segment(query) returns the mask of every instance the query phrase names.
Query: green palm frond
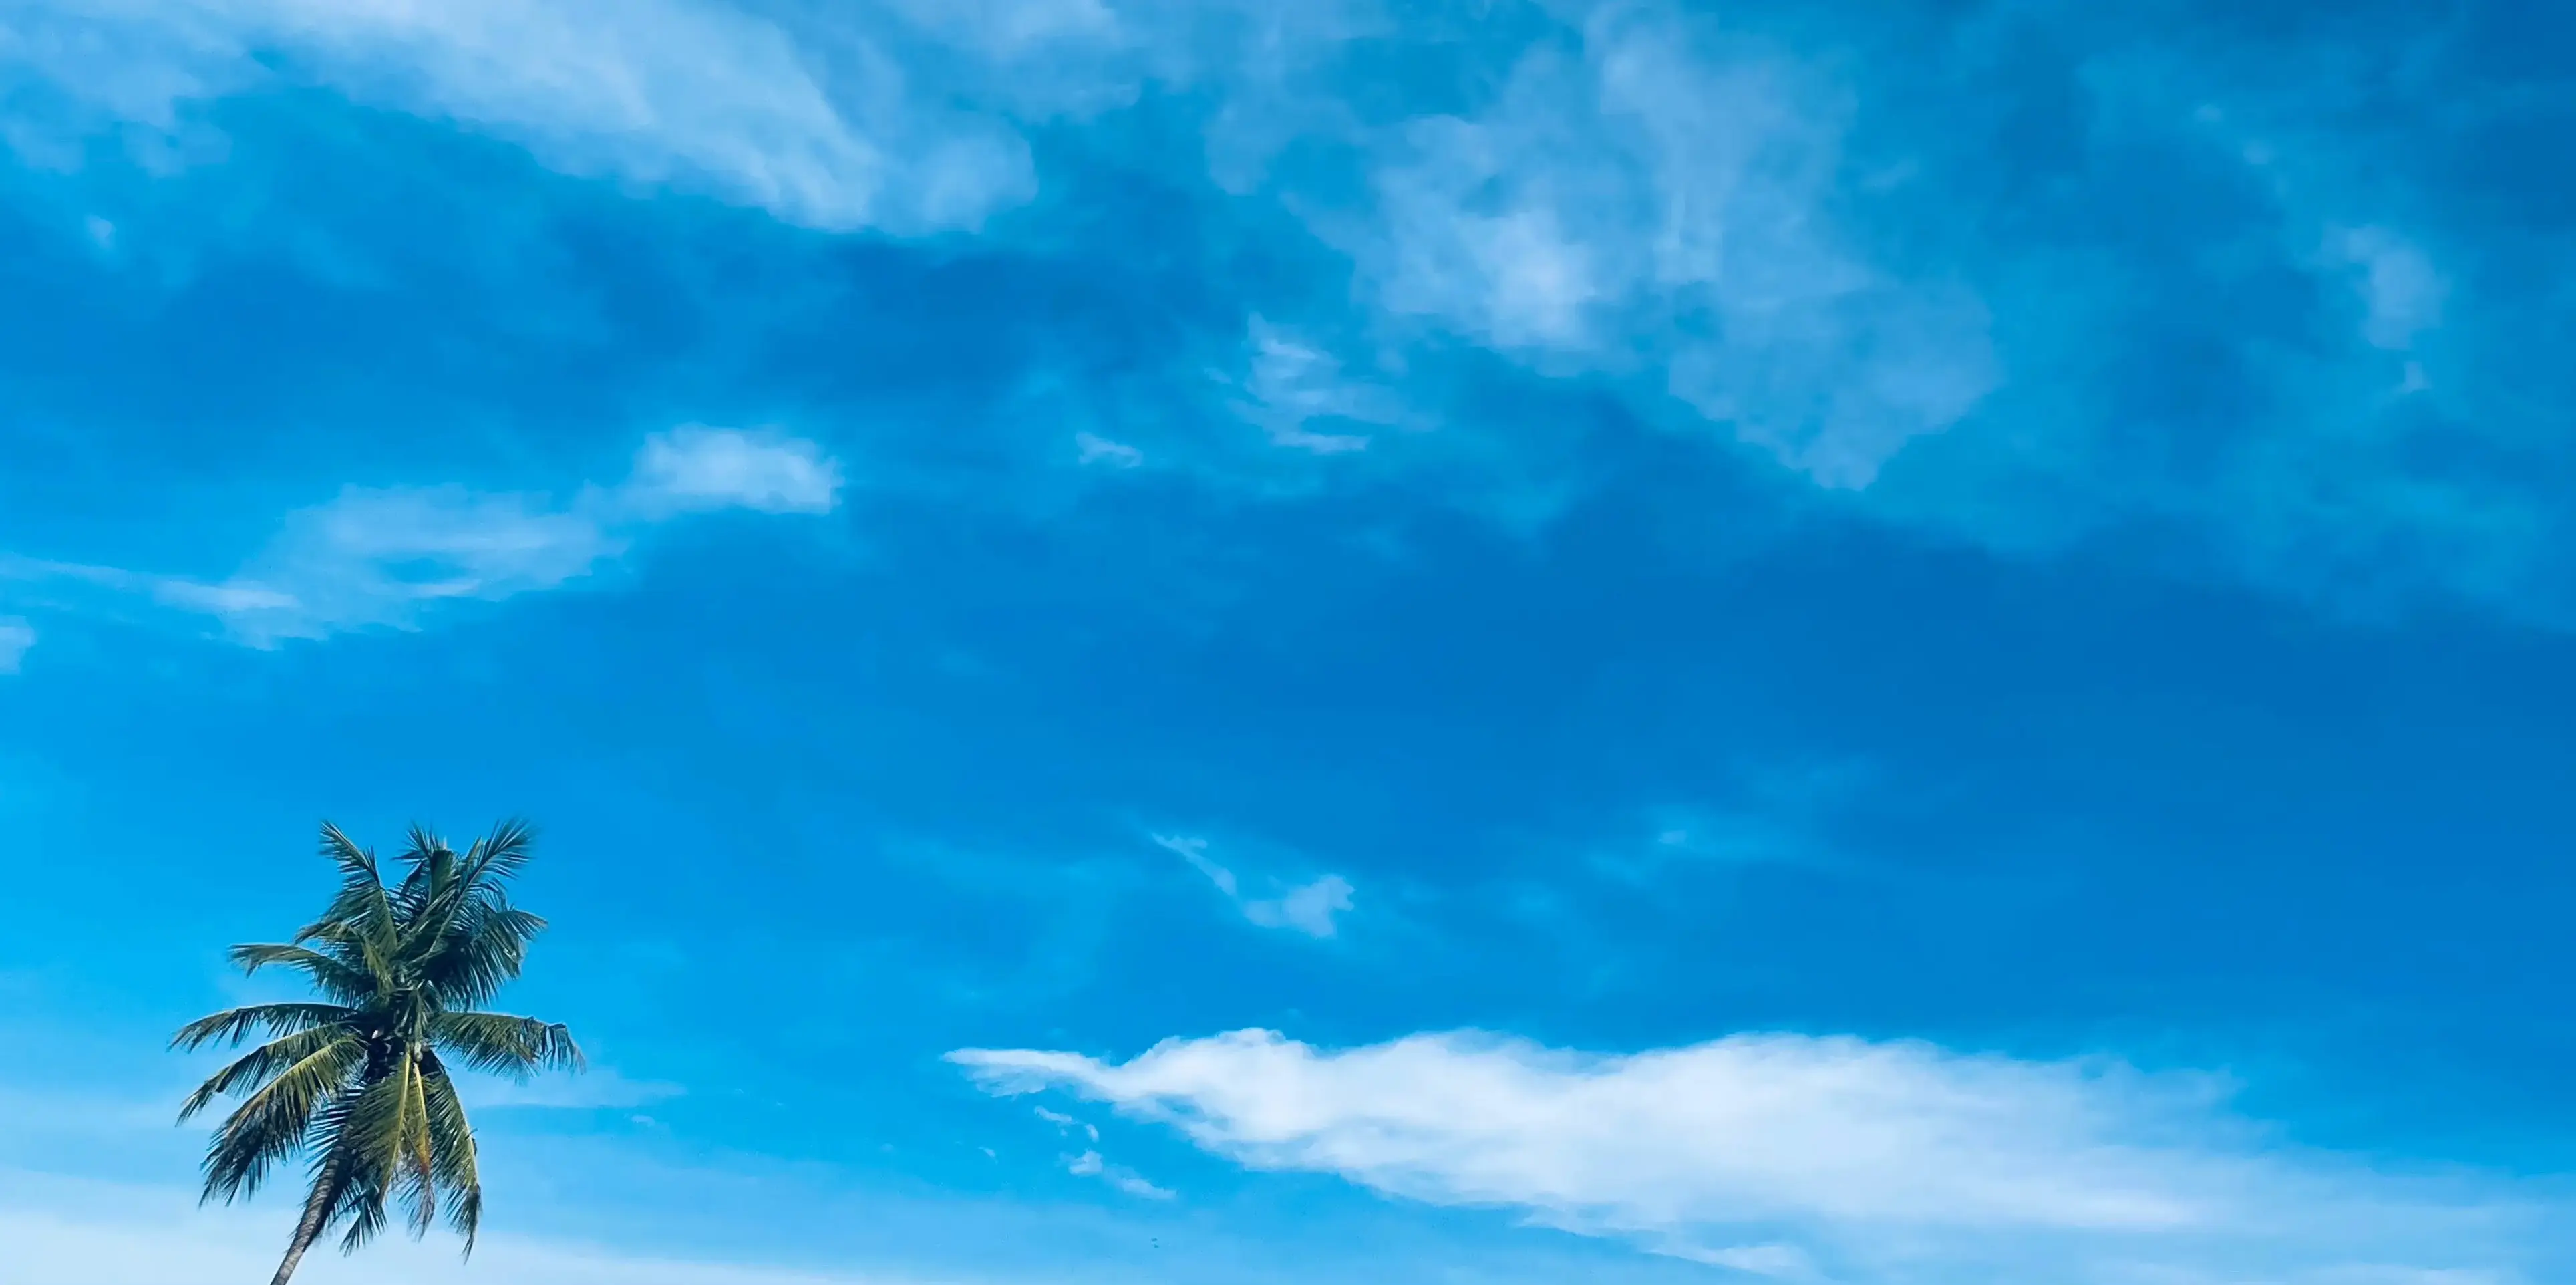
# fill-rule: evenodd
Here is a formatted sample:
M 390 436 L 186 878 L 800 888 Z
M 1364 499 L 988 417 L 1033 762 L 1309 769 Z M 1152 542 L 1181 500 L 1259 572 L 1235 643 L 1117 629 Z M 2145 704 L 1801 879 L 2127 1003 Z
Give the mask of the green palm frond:
M 436 1220 L 437 1192 L 434 1136 L 430 1129 L 428 1092 L 419 1059 L 414 1057 L 407 1070 L 407 1085 L 404 1097 L 406 1151 L 402 1157 L 403 1187 L 415 1239 L 425 1234 Z
M 530 942 L 548 926 L 543 918 L 509 905 L 505 898 L 496 894 L 463 908 L 447 934 L 422 960 L 423 977 L 439 990 L 446 1003 L 458 1008 L 469 1008 L 487 1002 L 522 971 Z
M 344 1254 L 354 1252 L 377 1234 L 388 1221 L 388 1193 L 381 1188 L 353 1184 L 347 1188 L 343 1202 L 323 1224 L 326 1228 L 334 1223 L 346 1222 L 340 1246 Z
M 409 924 L 405 947 L 449 1008 L 471 1008 L 486 1002 L 521 970 L 529 942 L 546 926 L 543 919 L 510 906 L 506 884 L 525 863 L 532 831 L 516 822 L 499 826 L 493 834 L 475 842 L 461 857 L 426 835 L 417 837 L 405 886 L 420 912 Z
M 450 1226 L 465 1239 L 465 1252 L 470 1255 L 478 1233 L 482 1199 L 479 1181 L 479 1156 L 473 1133 L 454 1085 L 434 1052 L 425 1054 L 422 1061 L 429 1133 L 433 1145 L 434 1177 L 450 1193 L 447 1213 Z
M 429 1035 L 437 1047 L 453 1054 L 471 1069 L 523 1078 L 540 1069 L 580 1070 L 585 1060 L 564 1026 L 528 1018 L 481 1012 L 441 1013 L 430 1022 Z
M 285 1035 L 343 1023 L 356 1014 L 354 1009 L 340 1005 L 304 1003 L 277 1003 L 247 1006 L 218 1013 L 189 1024 L 172 1037 L 171 1046 L 179 1051 L 193 1051 L 208 1044 L 230 1043 L 238 1046 L 254 1029 L 263 1029 L 274 1035 Z
M 359 1204 L 343 1248 L 353 1248 L 371 1238 L 384 1224 L 402 1149 L 402 1096 L 408 1073 L 396 1071 L 376 1080 L 354 1097 L 349 1111 L 335 1133 L 348 1155 L 348 1183 Z
M 216 1098 L 275 1082 L 309 1060 L 344 1042 L 362 1049 L 352 1032 L 331 1025 L 290 1033 L 250 1051 L 203 1082 L 184 1102 L 178 1117 L 183 1122 L 195 1116 Z M 320 1068 L 306 1073 L 323 1074 Z
M 300 972 L 326 1002 L 251 1005 L 210 1015 L 179 1030 L 172 1043 L 182 1050 L 245 1043 L 256 1033 L 270 1037 L 209 1077 L 185 1100 L 183 1120 L 228 1095 L 241 1098 L 209 1143 L 204 1198 L 231 1200 L 254 1193 L 277 1163 L 300 1152 L 310 1159 L 307 1204 L 280 1280 L 317 1236 L 337 1227 L 344 1250 L 359 1247 L 389 1224 L 398 1205 L 415 1237 L 443 1217 L 473 1248 L 483 1207 L 476 1140 L 444 1058 L 473 1069 L 521 1077 L 545 1068 L 580 1069 L 583 1056 L 564 1026 L 478 1009 L 518 974 L 545 920 L 511 905 L 506 886 L 527 864 L 532 830 L 510 821 L 459 852 L 425 828 L 411 829 L 399 879 L 389 885 L 380 861 L 333 825 L 322 828 L 321 851 L 340 873 L 340 884 L 327 908 L 286 943 L 234 946 L 231 959 L 249 973 L 274 966 Z
M 418 1059 L 406 1050 L 390 1070 L 358 1092 L 336 1130 L 349 1166 L 347 1180 L 363 1200 L 343 1245 L 352 1248 L 374 1235 L 387 1222 L 390 1204 L 399 1198 L 411 1211 L 411 1225 L 424 1231 L 434 1216 L 433 1154 L 424 1089 Z
M 229 1201 L 255 1193 L 272 1165 L 307 1144 L 317 1106 L 347 1093 L 370 1059 L 363 1040 L 333 1040 L 281 1070 L 250 1094 L 228 1117 L 209 1145 L 202 1199 Z
M 250 975 L 267 967 L 285 967 L 303 973 L 316 990 L 343 1004 L 362 1002 L 374 993 L 377 981 L 371 973 L 338 954 L 324 952 L 303 944 L 249 944 L 232 946 L 227 953 L 232 963 Z
M 535 832 L 533 827 L 523 820 L 512 819 L 501 823 L 478 845 L 480 850 L 475 877 L 496 886 L 517 875 L 531 859 Z
M 457 856 L 444 840 L 415 824 L 407 834 L 408 846 L 403 856 L 406 873 L 397 890 L 396 901 L 406 923 L 419 923 L 423 910 L 441 893 L 459 865 Z
M 392 901 L 382 881 L 374 852 L 360 847 L 336 826 L 326 823 L 322 830 L 321 853 L 339 868 L 342 878 L 341 888 L 322 916 L 296 938 L 301 942 L 325 926 L 362 927 L 375 932 L 391 928 L 393 917 Z

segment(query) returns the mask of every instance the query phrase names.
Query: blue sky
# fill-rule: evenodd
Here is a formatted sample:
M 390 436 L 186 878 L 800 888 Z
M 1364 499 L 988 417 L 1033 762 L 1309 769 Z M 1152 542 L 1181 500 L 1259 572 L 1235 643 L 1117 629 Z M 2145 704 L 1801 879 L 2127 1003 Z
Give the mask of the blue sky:
M 471 1265 L 440 1240 L 308 1264 L 313 1281 L 831 1285 L 1337 1281 L 2517 1285 L 2576 1273 L 2569 782 L 2576 781 L 2574 183 L 2576 25 L 2541 4 L 1848 4 L 1177 0 L 11 0 L 0 18 L 0 1062 L 0 1284 L 184 1285 L 255 1278 L 284 1243 L 286 1203 L 197 1210 L 171 1028 L 248 993 L 220 948 L 290 932 L 327 888 L 311 832 L 326 817 L 388 845 L 415 819 L 460 835 L 523 813 L 544 833 L 524 899 L 556 922 L 507 1005 L 571 1023 L 596 1063 L 583 1079 L 481 1087 L 492 1213 Z

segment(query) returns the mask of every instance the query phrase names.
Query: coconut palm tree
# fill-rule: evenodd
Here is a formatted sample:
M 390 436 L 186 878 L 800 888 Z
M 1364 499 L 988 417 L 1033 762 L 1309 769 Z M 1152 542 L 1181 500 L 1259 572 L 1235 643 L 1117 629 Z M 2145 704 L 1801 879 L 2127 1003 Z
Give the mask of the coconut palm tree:
M 295 1232 L 272 1285 L 286 1285 L 312 1243 L 337 1226 L 345 1253 L 364 1243 L 387 1224 L 389 1206 L 398 1202 L 416 1239 L 443 1213 L 471 1252 L 482 1208 L 475 1139 L 450 1072 L 454 1065 L 521 1078 L 545 1067 L 579 1069 L 582 1057 L 564 1026 L 478 1010 L 521 971 L 527 947 L 546 921 L 510 905 L 506 885 L 529 859 L 531 831 L 517 822 L 502 824 L 461 854 L 421 828 L 411 830 L 400 882 L 387 885 L 375 857 L 329 823 L 322 827 L 321 853 L 338 865 L 342 885 L 327 910 L 286 944 L 235 945 L 229 957 L 249 974 L 273 966 L 300 973 L 318 995 L 315 1002 L 259 1004 L 218 1013 L 185 1026 L 172 1040 L 180 1050 L 265 1040 L 206 1080 L 180 1109 L 182 1122 L 225 1095 L 242 1098 L 211 1139 L 204 1165 L 203 1199 L 231 1201 L 254 1194 L 276 1165 L 299 1154 L 307 1161 L 309 1185 Z

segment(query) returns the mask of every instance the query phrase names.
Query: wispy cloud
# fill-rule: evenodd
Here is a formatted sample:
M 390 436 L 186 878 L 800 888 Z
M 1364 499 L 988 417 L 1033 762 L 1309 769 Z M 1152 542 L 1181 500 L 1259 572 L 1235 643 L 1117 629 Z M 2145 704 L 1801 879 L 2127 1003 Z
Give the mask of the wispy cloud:
M 563 586 L 620 557 L 648 529 L 672 519 L 728 509 L 795 514 L 827 514 L 838 504 L 840 467 L 812 442 L 773 433 L 686 426 L 648 437 L 627 480 L 613 487 L 583 487 L 568 502 L 537 494 L 480 492 L 458 485 L 402 488 L 346 488 L 333 500 L 288 514 L 276 535 L 231 577 L 211 582 L 104 567 L 17 559 L 0 562 L 0 576 L 76 581 L 147 598 L 171 609 L 215 618 L 239 641 L 263 647 L 373 627 L 413 628 L 438 604 L 466 600 L 490 601 Z
M 1495 101 L 1470 115 L 1420 117 L 1374 145 L 1379 202 L 1371 231 L 1338 234 L 1391 314 L 1424 318 L 1554 373 L 1659 371 L 1670 392 L 1712 423 L 1827 487 L 1862 488 L 1907 441 L 1950 427 L 2000 380 L 1981 305 L 1958 284 L 1881 267 L 1833 230 L 1840 141 L 1849 109 L 1834 81 L 1778 48 L 1727 37 L 1654 5 L 1603 5 L 1578 21 L 1574 53 L 1544 42 L 1520 57 Z
M 2334 228 L 2328 236 L 2328 257 L 2351 272 L 2351 287 L 2364 309 L 2361 334 L 2374 347 L 2399 352 L 2412 346 L 2419 335 L 2438 325 L 2450 284 L 2422 248 L 2387 227 Z
M 1102 1136 L 1098 1127 L 1069 1115 L 1040 1106 L 1034 1109 L 1038 1118 L 1055 1127 L 1059 1133 L 1070 1137 L 1077 1134 L 1093 1145 L 1063 1158 L 1067 1172 L 1075 1176 L 1097 1179 L 1126 1194 L 1150 1200 L 1170 1200 L 1176 1194 L 1149 1181 L 1130 1169 L 1108 1162 L 1096 1148 Z
M 1406 413 L 1392 390 L 1345 375 L 1340 360 L 1285 328 L 1255 317 L 1248 324 L 1246 339 L 1247 365 L 1234 406 L 1237 413 L 1265 432 L 1274 444 L 1320 455 L 1333 455 L 1367 448 L 1369 436 L 1356 430 L 1398 424 Z
M 1077 432 L 1074 439 L 1077 450 L 1077 461 L 1084 465 L 1098 465 L 1121 469 L 1135 468 L 1144 462 L 1143 452 L 1134 446 L 1105 438 L 1088 432 Z
M 1035 191 L 1026 145 L 1001 121 L 958 113 L 907 89 L 902 63 L 859 30 L 841 32 L 828 60 L 775 23 L 714 0 L 122 0 L 78 5 L 39 0 L 19 6 L 0 29 L 0 60 L 48 83 L 63 107 L 48 125 L 21 114 L 13 132 L 21 149 L 73 156 L 78 147 L 63 134 L 131 125 L 175 129 L 195 101 L 278 81 L 317 80 L 361 102 L 403 109 L 520 142 L 542 161 L 571 173 L 682 187 L 766 209 L 789 221 L 829 229 L 880 227 L 909 233 L 970 226 Z
M 1156 1185 L 1131 1170 L 1106 1162 L 1099 1152 L 1087 1150 L 1068 1159 L 1066 1163 L 1067 1172 L 1076 1176 L 1096 1178 L 1125 1194 L 1149 1200 L 1171 1200 L 1176 1193 Z
M 1691 802 L 1648 809 L 1638 820 L 1643 835 L 1628 830 L 1617 842 L 1594 848 L 1588 863 L 1606 875 L 1641 883 L 1677 866 L 1747 866 L 1756 864 L 1845 865 L 1851 856 L 1840 851 L 1832 833 L 1834 814 L 1856 803 L 1858 788 L 1871 776 L 1867 764 L 1855 761 L 1749 767 L 1734 772 L 1725 786 Z
M 37 633 L 26 620 L 15 617 L 0 617 L 0 674 L 14 675 L 20 672 L 25 654 L 37 642 Z
M 1320 939 L 1334 937 L 1338 930 L 1337 916 L 1353 909 L 1354 886 L 1341 875 L 1326 873 L 1304 884 L 1282 886 L 1274 897 L 1247 896 L 1235 872 L 1207 855 L 1208 841 L 1198 837 L 1156 835 L 1153 842 L 1182 857 L 1238 908 L 1247 921 L 1259 926 L 1290 930 Z
M 1070 1133 L 1078 1129 L 1094 1142 L 1099 1141 L 1098 1127 L 1079 1121 L 1071 1115 L 1042 1107 L 1035 1108 L 1035 1114 L 1042 1120 L 1056 1127 L 1061 1132 Z
M 453 485 L 402 489 L 349 488 L 327 503 L 290 514 L 272 541 L 231 579 L 214 585 L 165 580 L 155 590 L 165 604 L 215 615 L 244 640 L 260 644 L 384 625 L 410 628 L 431 605 L 457 599 L 495 600 L 563 585 L 625 550 L 625 535 L 582 506 L 562 510 L 540 495 L 479 493 Z
M 2148 1074 L 2103 1061 L 2038 1062 L 1960 1054 L 1923 1044 L 1766 1034 L 1618 1057 L 1586 1056 L 1473 1033 L 1418 1036 L 1343 1052 L 1317 1049 L 1262 1030 L 1166 1042 L 1124 1064 L 1037 1050 L 964 1050 L 950 1056 L 995 1093 L 1060 1087 L 1175 1126 L 1202 1147 L 1256 1169 L 1330 1172 L 1377 1190 L 1434 1204 L 1508 1207 L 1568 1230 L 1630 1239 L 1651 1250 L 1790 1279 L 1961 1282 L 2006 1278 L 2098 1282 L 2507 1282 L 2565 1259 L 2546 1231 L 2565 1211 L 2495 1180 L 2387 1177 L 2354 1158 L 2291 1148 L 2227 1109 L 2223 1082 L 2188 1074 Z

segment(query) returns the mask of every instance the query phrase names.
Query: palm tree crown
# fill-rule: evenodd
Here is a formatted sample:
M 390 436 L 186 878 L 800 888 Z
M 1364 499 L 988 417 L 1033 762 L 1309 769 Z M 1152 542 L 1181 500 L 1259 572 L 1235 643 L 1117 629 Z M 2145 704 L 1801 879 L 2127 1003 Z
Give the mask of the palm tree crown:
M 248 973 L 275 965 L 302 973 L 318 1001 L 253 1005 L 211 1015 L 183 1028 L 172 1041 L 181 1050 L 267 1038 L 197 1087 L 180 1110 L 184 1122 L 224 1095 L 242 1098 L 211 1139 L 204 1165 L 204 1199 L 231 1201 L 254 1193 L 276 1164 L 300 1153 L 308 1159 L 310 1185 L 294 1238 L 272 1285 L 285 1285 L 307 1248 L 327 1230 L 341 1226 L 344 1253 L 363 1244 L 386 1224 L 389 1206 L 399 1201 L 415 1238 L 443 1214 L 471 1251 L 482 1208 L 475 1140 L 450 1073 L 452 1064 L 519 1077 L 547 1067 L 578 1069 L 582 1059 L 565 1026 L 478 1010 L 521 971 L 529 943 L 546 921 L 510 904 L 505 887 L 529 859 L 531 831 L 512 821 L 460 852 L 415 826 L 398 883 L 387 885 L 375 855 L 325 823 L 321 851 L 339 867 L 342 885 L 328 909 L 287 943 L 235 945 L 229 956 Z

